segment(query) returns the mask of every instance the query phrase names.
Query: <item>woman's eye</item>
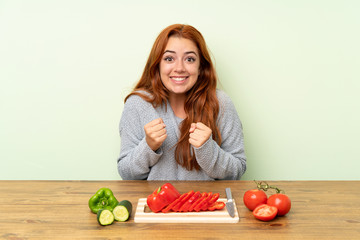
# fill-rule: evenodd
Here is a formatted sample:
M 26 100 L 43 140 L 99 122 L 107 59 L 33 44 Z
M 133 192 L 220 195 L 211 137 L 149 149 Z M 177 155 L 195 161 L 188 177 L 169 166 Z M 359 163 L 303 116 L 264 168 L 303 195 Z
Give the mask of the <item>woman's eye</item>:
M 188 57 L 186 60 L 186 61 L 191 62 L 195 62 L 196 59 L 192 57 Z
M 174 59 L 171 57 L 165 57 L 164 60 L 167 61 L 172 61 Z

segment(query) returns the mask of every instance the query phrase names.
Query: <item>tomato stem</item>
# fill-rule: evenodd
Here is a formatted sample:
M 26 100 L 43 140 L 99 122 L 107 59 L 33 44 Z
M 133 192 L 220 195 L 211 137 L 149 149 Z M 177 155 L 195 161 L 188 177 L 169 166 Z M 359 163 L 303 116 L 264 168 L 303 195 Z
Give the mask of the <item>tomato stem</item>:
M 275 193 L 285 193 L 284 191 L 275 186 L 270 186 L 267 182 L 263 181 L 258 181 L 254 180 L 254 181 L 256 184 L 258 189 L 260 190 L 267 191 L 269 189 L 273 189 L 277 192 Z

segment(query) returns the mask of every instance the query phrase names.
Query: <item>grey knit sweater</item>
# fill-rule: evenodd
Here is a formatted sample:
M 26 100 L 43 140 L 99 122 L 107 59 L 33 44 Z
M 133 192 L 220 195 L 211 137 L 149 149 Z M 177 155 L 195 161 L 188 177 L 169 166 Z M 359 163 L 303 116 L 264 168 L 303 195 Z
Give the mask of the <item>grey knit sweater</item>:
M 193 170 L 189 171 L 177 164 L 174 154 L 176 144 L 179 138 L 179 125 L 182 120 L 176 117 L 169 104 L 155 108 L 150 104 L 137 95 L 133 95 L 126 101 L 119 126 L 121 141 L 121 148 L 120 155 L 118 159 L 118 171 L 123 180 L 137 180 L 141 179 L 154 180 L 211 180 L 226 179 L 237 180 L 243 175 L 246 169 L 246 157 L 244 151 L 244 145 L 242 127 L 241 123 L 231 99 L 222 90 L 217 90 L 217 96 L 219 100 L 220 110 L 217 122 L 222 138 L 221 147 L 210 137 L 208 141 L 198 148 L 193 148 L 197 160 L 201 168 L 200 171 Z M 145 138 L 144 125 L 157 118 L 162 118 L 166 126 L 167 133 L 167 137 L 160 148 L 155 152 L 148 146 Z

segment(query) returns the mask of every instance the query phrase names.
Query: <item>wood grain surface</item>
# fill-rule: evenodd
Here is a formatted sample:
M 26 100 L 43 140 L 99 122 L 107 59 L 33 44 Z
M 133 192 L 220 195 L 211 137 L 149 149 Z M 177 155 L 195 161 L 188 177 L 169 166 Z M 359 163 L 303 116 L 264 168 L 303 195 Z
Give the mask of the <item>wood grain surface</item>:
M 190 182 L 176 181 L 170 182 L 182 193 L 192 190 L 219 192 L 221 198 L 225 198 L 225 187 L 231 187 L 240 219 L 238 223 L 221 224 L 213 223 L 134 223 L 134 216 L 138 199 L 145 197 L 166 182 L 156 181 L 0 181 L 0 239 L 317 239 L 360 239 L 360 181 L 271 181 L 270 183 L 284 189 L 292 201 L 292 207 L 288 215 L 281 217 L 269 222 L 262 222 L 255 219 L 250 211 L 244 206 L 242 199 L 244 192 L 255 187 L 254 181 L 218 181 L 206 182 L 198 181 Z M 101 187 L 107 187 L 113 190 L 116 197 L 119 201 L 126 199 L 133 203 L 133 211 L 129 221 L 125 222 L 116 222 L 109 226 L 101 226 L 97 223 L 96 216 L 89 210 L 88 203 L 89 198 Z

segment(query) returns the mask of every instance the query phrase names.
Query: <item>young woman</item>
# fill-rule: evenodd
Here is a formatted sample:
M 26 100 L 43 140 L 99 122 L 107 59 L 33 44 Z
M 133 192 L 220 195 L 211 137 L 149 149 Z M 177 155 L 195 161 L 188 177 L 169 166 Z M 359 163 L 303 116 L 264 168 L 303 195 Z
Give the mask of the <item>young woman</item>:
M 233 103 L 223 91 L 217 90 L 217 77 L 204 39 L 201 33 L 193 27 L 188 25 L 175 24 L 164 29 L 159 35 L 154 43 L 141 78 L 131 93 L 125 99 L 125 104 L 120 123 L 121 150 L 118 162 L 118 170 L 121 177 L 125 180 L 145 179 L 150 180 L 197 180 L 240 179 L 246 169 L 246 160 L 244 149 L 242 126 Z

